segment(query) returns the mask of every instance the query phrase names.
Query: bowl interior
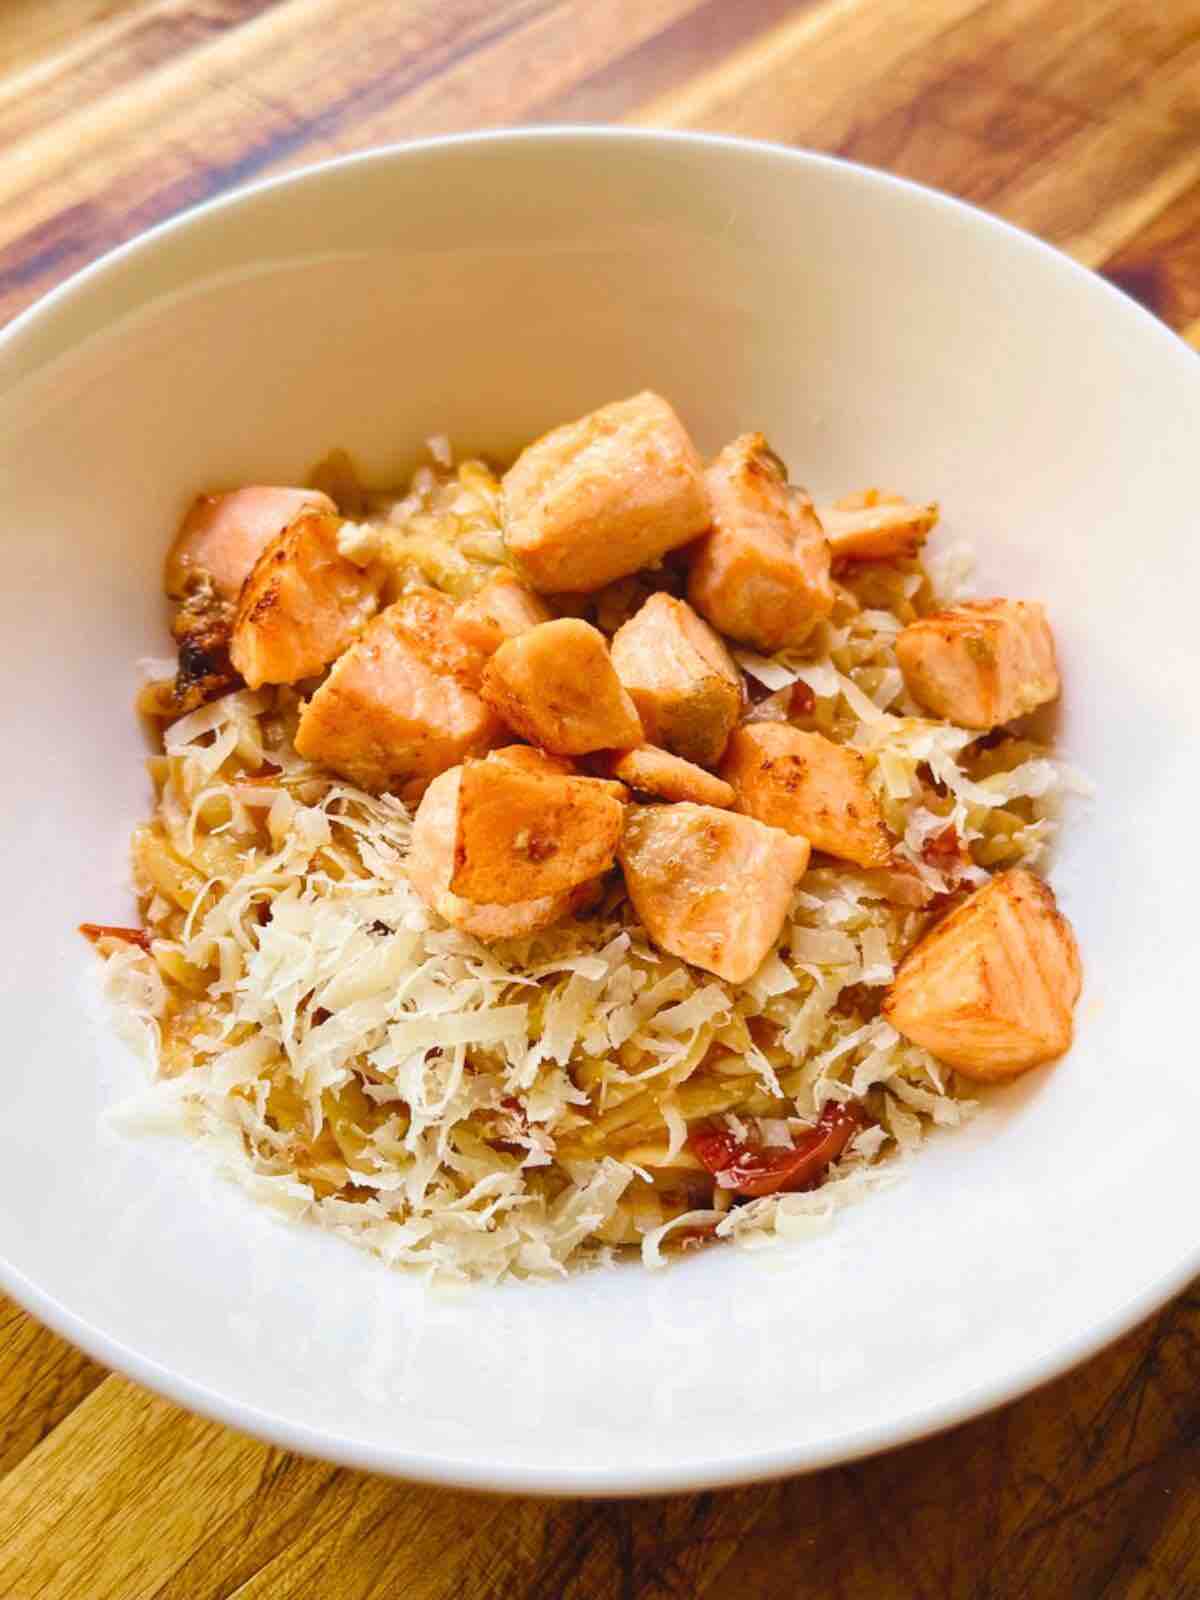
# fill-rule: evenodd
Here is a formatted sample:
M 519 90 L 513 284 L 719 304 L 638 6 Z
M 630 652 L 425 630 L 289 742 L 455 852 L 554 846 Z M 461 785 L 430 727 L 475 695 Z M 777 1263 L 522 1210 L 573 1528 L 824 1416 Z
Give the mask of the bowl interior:
M 81 1344 L 188 1403 L 307 1450 L 416 1476 L 499 1487 L 602 1491 L 688 1486 L 833 1461 L 962 1416 L 1054 1372 L 1151 1307 L 1200 1263 L 1193 1232 L 1200 1173 L 1189 1146 L 1200 1099 L 1190 1012 L 1199 882 L 1190 826 L 1197 780 L 1194 476 L 1200 385 L 1191 355 L 1129 302 L 1043 247 L 954 203 L 839 163 L 725 141 L 562 131 L 411 147 L 312 172 L 205 210 L 113 257 L 0 340 L 0 482 L 6 514 L 0 707 L 8 756 L 0 812 L 11 850 L 2 991 L 10 1036 L 0 1093 L 0 1282 Z M 399 477 L 430 432 L 501 456 L 550 424 L 648 384 L 674 398 L 704 449 L 759 426 L 815 492 L 881 484 L 942 501 L 945 537 L 975 542 L 982 590 L 1046 600 L 1066 676 L 1060 741 L 1097 787 L 1065 832 L 1053 878 L 1080 935 L 1087 976 L 1076 1047 L 1065 1061 L 994 1097 L 969 1130 L 932 1143 L 901 1181 L 810 1242 L 757 1253 L 714 1252 L 658 1275 L 615 1269 L 552 1286 L 434 1294 L 326 1236 L 275 1222 L 183 1143 L 118 1135 L 100 1113 L 139 1083 L 141 1068 L 109 1034 L 77 923 L 128 914 L 127 832 L 147 806 L 143 740 L 130 711 L 138 657 L 166 652 L 158 573 L 169 530 L 196 489 L 297 477 L 332 444 L 346 444 L 380 482 Z

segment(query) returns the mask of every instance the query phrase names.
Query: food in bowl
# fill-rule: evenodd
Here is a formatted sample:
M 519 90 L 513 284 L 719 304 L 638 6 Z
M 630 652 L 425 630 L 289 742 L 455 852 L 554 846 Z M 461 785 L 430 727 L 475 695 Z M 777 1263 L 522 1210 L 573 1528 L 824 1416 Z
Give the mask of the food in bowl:
M 132 844 L 141 927 L 90 926 L 121 1013 L 138 1020 L 156 1065 L 155 1107 L 209 1143 L 257 1195 L 291 1216 L 306 1216 L 393 1261 L 456 1277 L 544 1276 L 636 1248 L 648 1265 L 709 1241 L 801 1234 L 894 1172 L 931 1126 L 954 1126 L 972 1110 L 972 1085 L 1006 1080 L 1067 1050 L 1081 982 L 1077 945 L 1037 867 L 1054 829 L 1065 771 L 1021 721 L 1060 693 L 1051 629 L 1036 602 L 962 599 L 922 556 L 938 507 L 872 489 L 817 507 L 759 433 L 743 434 L 705 465 L 669 402 L 646 392 L 551 431 L 499 475 L 478 459 L 455 464 L 442 438 L 402 493 L 366 492 L 342 452 L 322 463 L 310 488 L 247 487 L 195 501 L 166 557 L 178 661 L 140 697 L 162 740 L 149 764 L 158 802 Z

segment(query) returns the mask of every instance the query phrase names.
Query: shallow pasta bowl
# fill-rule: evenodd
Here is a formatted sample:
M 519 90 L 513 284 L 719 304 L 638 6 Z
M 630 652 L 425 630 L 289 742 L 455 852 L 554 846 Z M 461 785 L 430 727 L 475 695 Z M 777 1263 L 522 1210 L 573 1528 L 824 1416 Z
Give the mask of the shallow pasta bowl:
M 514 1490 L 607 1493 L 699 1487 L 821 1466 L 928 1433 L 1046 1381 L 1146 1315 L 1198 1270 L 1200 1078 L 1192 1014 L 1200 880 L 1191 824 L 1198 792 L 1195 455 L 1200 429 L 1200 368 L 1182 344 L 1116 291 L 1036 242 L 951 200 L 832 160 L 715 138 L 569 130 L 473 137 L 382 151 L 308 171 L 203 208 L 115 253 L 17 321 L 0 340 L 0 492 L 6 520 L 0 617 L 7 909 L 1 977 L 8 1042 L 0 1082 L 0 1286 L 89 1353 L 195 1409 L 302 1451 L 432 1481 Z M 616 1268 L 554 1284 L 438 1294 L 323 1235 L 275 1222 L 182 1142 L 122 1137 L 101 1117 L 140 1077 L 98 1009 L 80 919 L 129 920 L 126 836 L 148 802 L 132 710 L 137 658 L 164 650 L 160 557 L 182 505 L 200 486 L 295 479 L 333 443 L 349 445 L 377 481 L 397 480 L 430 432 L 501 457 L 547 425 L 649 384 L 675 399 L 705 449 L 760 426 L 818 496 L 872 480 L 942 501 L 947 532 L 976 542 L 982 588 L 1046 601 L 1064 660 L 1061 745 L 1096 784 L 1096 799 L 1066 830 L 1053 877 L 1083 945 L 1087 985 L 1071 1056 L 996 1096 L 969 1129 L 930 1143 L 905 1177 L 814 1239 L 752 1253 L 715 1250 L 658 1274 Z

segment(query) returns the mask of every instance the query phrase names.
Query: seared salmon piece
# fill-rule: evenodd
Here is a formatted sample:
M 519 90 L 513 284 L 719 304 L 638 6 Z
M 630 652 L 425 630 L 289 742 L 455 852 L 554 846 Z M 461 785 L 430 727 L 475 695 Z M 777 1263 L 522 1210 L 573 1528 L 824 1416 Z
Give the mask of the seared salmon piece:
M 295 739 L 296 750 L 307 759 L 331 768 L 366 790 L 396 792 L 412 804 L 432 778 L 472 755 L 481 755 L 503 737 L 502 727 L 476 692 L 444 670 L 436 652 L 427 654 L 421 633 L 410 629 L 414 608 L 402 600 L 380 613 L 342 657 L 302 711 Z
M 731 807 L 734 801 L 734 792 L 731 786 L 703 768 L 662 749 L 647 744 L 605 759 L 604 768 L 611 776 L 632 789 L 670 802 L 685 801 L 716 807 Z
M 663 950 L 736 984 L 752 976 L 780 936 L 794 889 L 808 864 L 808 841 L 733 812 L 704 805 L 680 804 L 630 807 L 618 855 L 633 907 L 653 942 Z
M 528 740 L 557 755 L 575 755 L 603 749 L 631 748 L 643 742 L 643 730 L 634 704 L 615 672 L 603 634 L 589 624 L 577 618 L 563 618 L 544 623 L 502 644 L 487 664 L 482 683 L 482 697 L 508 725 Z
M 230 653 L 233 664 L 251 689 L 267 683 L 290 683 L 317 674 L 347 648 L 377 608 L 380 573 L 372 567 L 364 570 L 338 552 L 339 517 L 325 512 L 304 512 L 265 547 L 244 583 L 234 620 Z
M 688 600 L 723 635 L 766 652 L 802 644 L 833 607 L 835 592 L 830 579 L 830 549 L 807 494 L 787 482 L 786 470 L 761 434 L 747 434 L 728 444 L 704 474 L 712 511 L 712 532 L 696 546 L 689 573 Z
M 553 618 L 553 614 L 541 599 L 509 572 L 501 570 L 469 598 L 459 602 L 455 611 L 454 628 L 462 640 L 485 656 L 490 656 L 505 641 Z
M 878 800 L 869 785 L 865 760 L 858 752 L 830 741 L 819 733 L 800 730 L 785 723 L 763 722 L 742 725 L 732 735 L 719 773 L 736 791 L 735 809 L 767 824 L 806 838 L 814 848 L 864 867 L 882 867 L 890 861 L 892 848 Z
M 460 765 L 441 774 L 429 784 L 414 819 L 407 869 L 411 886 L 426 905 L 450 925 L 485 942 L 527 936 L 559 922 L 589 903 L 597 892 L 594 883 L 586 883 L 566 892 L 508 905 L 478 904 L 455 895 L 449 886 L 454 869 L 459 796 L 464 770 Z
M 984 1082 L 1004 1080 L 1064 1054 L 1073 1038 L 1073 1010 L 1081 989 L 1081 964 L 1074 934 L 1048 885 L 1025 869 L 1014 869 L 994 877 L 918 942 L 901 963 L 881 1008 L 884 1016 L 899 1032 L 966 1076 Z
M 657 592 L 614 635 L 611 646 L 613 665 L 637 707 L 648 740 L 698 765 L 716 765 L 741 711 L 742 676 L 720 637 L 686 602 Z
M 508 761 L 465 761 L 458 799 L 451 892 L 475 903 L 509 905 L 567 892 L 611 869 L 624 820 L 624 807 L 603 781 L 526 768 Z
M 894 560 L 916 557 L 938 519 L 939 509 L 936 503 L 918 505 L 906 502 L 903 497 L 873 489 L 844 497 L 831 504 L 816 506 L 816 513 L 829 543 L 835 569 L 855 562 Z
M 909 624 L 898 634 L 896 655 L 910 694 L 927 710 L 962 727 L 985 730 L 1009 722 L 1056 698 L 1060 688 L 1053 638 L 1041 603 L 993 599 L 964 603 Z
M 305 510 L 334 514 L 334 502 L 319 490 L 284 487 L 252 486 L 221 494 L 199 496 L 186 514 L 167 556 L 164 587 L 171 598 L 185 599 L 200 578 L 208 577 L 217 596 L 236 604 L 243 584 L 266 546 Z
M 493 763 L 510 765 L 524 771 L 542 774 L 555 774 L 565 776 L 578 776 L 578 770 L 573 762 L 567 758 L 554 755 L 528 744 L 508 744 L 490 751 L 485 759 Z
M 265 546 L 305 509 L 333 510 L 332 502 L 317 490 L 250 486 L 227 494 L 199 496 L 185 516 L 164 566 L 166 593 L 181 602 L 171 625 L 178 648 L 178 672 L 167 697 L 155 708 L 163 714 L 178 715 L 236 687 L 240 679 L 230 660 L 231 635 L 240 588 Z
M 566 757 L 556 756 L 528 744 L 512 744 L 490 751 L 486 758 L 489 762 L 509 764 L 527 772 L 587 778 L 605 791 L 624 803 L 630 799 L 629 791 L 624 783 L 596 773 L 581 773 L 575 763 Z M 603 766 L 603 758 L 598 758 L 599 764 Z
M 389 608 L 394 623 L 409 639 L 432 670 L 453 678 L 466 688 L 478 691 L 489 654 L 463 637 L 457 626 L 457 609 L 450 598 L 438 590 L 425 586 L 416 586 L 402 593 Z
M 551 431 L 524 450 L 502 481 L 502 513 L 506 545 L 536 589 L 545 592 L 589 592 L 657 561 L 666 553 L 690 541 L 705 530 L 710 519 L 697 452 L 671 405 L 648 390 Z

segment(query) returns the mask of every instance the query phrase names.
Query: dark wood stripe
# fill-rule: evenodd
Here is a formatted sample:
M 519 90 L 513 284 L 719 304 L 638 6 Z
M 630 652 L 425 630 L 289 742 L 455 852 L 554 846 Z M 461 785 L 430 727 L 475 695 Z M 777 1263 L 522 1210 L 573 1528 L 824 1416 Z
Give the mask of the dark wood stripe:
M 4 305 L 5 298 L 49 276 L 60 278 L 69 274 L 89 252 L 95 254 L 105 246 L 89 246 L 88 242 L 105 236 L 107 221 L 95 203 L 83 202 L 60 212 L 7 247 L 0 249 L 0 310 Z
M 922 86 L 911 99 L 874 120 L 866 97 L 861 119 L 837 146 L 838 154 L 923 182 L 934 171 L 938 186 L 977 204 L 989 202 L 1016 173 L 1052 159 L 1088 122 L 1082 113 L 1023 84 L 1008 82 L 985 58 L 951 67 Z
M 0 1477 L 14 1467 L 88 1395 L 106 1379 L 107 1371 L 33 1320 L 11 1302 L 0 1297 Z M 0 1527 L 0 1547 L 4 1540 L 4 1530 Z
M 1124 245 L 1102 266 L 1103 275 L 1178 330 L 1186 329 L 1200 317 L 1200 183 L 1195 184 Z
M 542 123 L 561 121 L 584 122 L 616 121 L 649 99 L 676 88 L 730 54 L 756 34 L 821 4 L 823 0 L 704 0 L 695 10 L 561 93 L 540 102 L 528 114 L 527 121 Z

